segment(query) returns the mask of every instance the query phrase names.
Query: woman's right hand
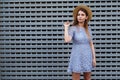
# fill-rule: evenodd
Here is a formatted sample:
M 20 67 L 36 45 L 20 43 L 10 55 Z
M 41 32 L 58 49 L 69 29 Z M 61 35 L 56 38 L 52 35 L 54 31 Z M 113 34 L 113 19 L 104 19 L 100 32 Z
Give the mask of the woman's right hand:
M 68 21 L 66 22 L 64 22 L 63 26 L 64 24 L 64 39 L 66 43 L 67 41 L 67 43 L 71 41 L 72 37 L 68 34 L 68 29 L 71 23 Z
M 64 22 L 64 26 L 65 28 L 69 28 L 70 24 L 70 22 L 68 21 L 66 22 Z

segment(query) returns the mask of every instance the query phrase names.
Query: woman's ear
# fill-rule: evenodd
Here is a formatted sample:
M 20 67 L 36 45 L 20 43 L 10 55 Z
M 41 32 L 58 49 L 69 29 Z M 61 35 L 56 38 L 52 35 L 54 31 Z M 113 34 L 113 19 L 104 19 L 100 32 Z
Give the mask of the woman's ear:
M 88 18 L 88 16 L 86 16 L 86 21 Z

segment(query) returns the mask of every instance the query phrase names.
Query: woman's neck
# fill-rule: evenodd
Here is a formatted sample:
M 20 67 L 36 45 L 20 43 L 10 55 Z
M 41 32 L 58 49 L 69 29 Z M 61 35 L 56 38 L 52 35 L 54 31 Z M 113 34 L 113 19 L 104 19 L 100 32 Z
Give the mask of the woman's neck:
M 80 27 L 84 27 L 84 23 L 78 23 L 79 28 Z

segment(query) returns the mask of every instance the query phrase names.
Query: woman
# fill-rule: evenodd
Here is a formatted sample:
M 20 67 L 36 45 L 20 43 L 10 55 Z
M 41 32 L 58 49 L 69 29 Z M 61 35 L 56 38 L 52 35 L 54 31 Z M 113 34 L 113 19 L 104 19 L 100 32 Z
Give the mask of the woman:
M 72 39 L 73 43 L 72 48 L 70 59 L 70 60 L 68 68 L 68 72 L 71 72 L 72 74 L 72 79 L 75 80 L 80 80 L 80 74 L 83 73 L 84 75 L 84 79 L 86 80 L 90 80 L 91 78 L 91 70 L 96 66 L 96 62 L 95 51 L 91 36 L 92 36 L 90 28 L 88 26 L 88 22 L 91 20 L 92 16 L 92 12 L 89 7 L 88 7 L 86 5 L 82 5 L 78 6 L 74 9 L 73 14 L 74 19 L 73 26 L 69 28 L 69 27 L 71 23 L 68 21 L 64 23 L 64 38 L 65 42 L 69 43 Z

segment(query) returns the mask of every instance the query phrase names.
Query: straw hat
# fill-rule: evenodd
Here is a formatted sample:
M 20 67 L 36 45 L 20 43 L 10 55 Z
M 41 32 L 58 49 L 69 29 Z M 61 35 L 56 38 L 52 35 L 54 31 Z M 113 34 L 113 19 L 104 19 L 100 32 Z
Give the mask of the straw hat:
M 74 19 L 76 19 L 79 9 L 82 8 L 86 10 L 88 14 L 88 20 L 89 22 L 92 18 L 92 13 L 91 9 L 87 6 L 82 4 L 82 5 L 77 6 L 73 11 L 73 15 Z

